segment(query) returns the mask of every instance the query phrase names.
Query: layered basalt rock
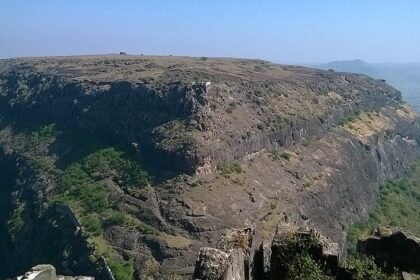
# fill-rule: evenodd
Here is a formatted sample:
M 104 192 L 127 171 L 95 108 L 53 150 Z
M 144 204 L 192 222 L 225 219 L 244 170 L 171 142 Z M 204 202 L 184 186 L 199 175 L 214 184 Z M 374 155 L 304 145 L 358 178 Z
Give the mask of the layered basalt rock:
M 358 251 L 364 254 L 369 255 L 374 257 L 376 261 L 386 268 L 391 271 L 395 268 L 397 268 L 401 271 L 411 272 L 416 274 L 420 274 L 420 239 L 407 232 L 402 229 L 392 228 L 378 228 L 372 235 L 365 239 L 358 242 Z
M 302 255 L 311 258 L 322 272 L 336 279 L 354 279 L 356 270 L 348 267 L 345 263 L 340 261 L 338 244 L 333 242 L 312 228 L 301 228 L 291 225 L 284 224 L 279 226 L 278 232 L 269 246 L 258 251 L 254 258 L 251 275 L 248 267 L 243 265 L 244 255 L 239 253 L 235 250 L 223 251 L 219 249 L 206 247 L 201 249 L 198 258 L 193 279 L 234 279 L 238 280 L 255 279 L 261 280 L 266 279 L 289 279 L 289 274 L 290 267 L 296 264 L 296 257 Z M 419 239 L 402 229 L 379 228 L 368 238 L 359 240 L 357 251 L 360 256 L 371 256 L 380 268 L 391 275 L 397 275 L 396 271 L 405 279 L 414 279 L 419 272 Z
M 296 254 L 302 253 L 302 251 L 305 251 L 327 271 L 335 275 L 338 273 L 340 258 L 338 247 L 338 244 L 330 241 L 315 230 L 308 228 L 295 228 L 288 226 L 283 226 L 275 237 L 271 246 L 270 267 L 268 279 L 285 279 L 285 275 L 289 268 L 290 262 Z
M 207 164 L 215 168 L 219 162 L 237 159 L 265 148 L 270 149 L 290 145 L 312 136 L 320 135 L 347 115 L 359 110 L 374 110 L 399 101 L 401 97 L 397 91 L 385 84 L 361 75 L 324 72 L 297 67 L 280 66 L 262 61 L 220 60 L 172 59 L 128 57 L 121 58 L 73 58 L 4 60 L 0 62 L 0 103 L 2 110 L 17 115 L 29 115 L 71 125 L 76 125 L 88 131 L 128 143 L 138 143 L 140 148 L 153 160 L 160 159 L 156 164 L 181 171 L 191 173 Z M 207 69 L 207 75 L 196 76 L 202 69 Z M 121 76 L 120 67 L 124 68 L 127 76 Z M 172 75 L 173 71 L 178 71 L 180 76 Z M 219 69 L 230 69 L 229 74 Z M 211 87 L 205 85 L 211 80 Z
M 250 227 L 243 229 L 234 229 L 225 234 L 221 239 L 218 245 L 218 248 L 213 248 L 205 247 L 201 248 L 196 263 L 193 276 L 193 280 L 248 280 L 252 276 L 250 275 L 251 269 L 250 250 L 252 247 L 253 231 Z
M 245 260 L 230 263 L 230 273 L 241 264 L 248 268 L 251 279 L 255 253 L 261 247 L 270 247 L 279 224 L 286 223 L 314 227 L 338 246 L 339 254 L 344 255 L 348 225 L 367 216 L 377 201 L 379 185 L 389 179 L 405 175 L 418 155 L 419 130 L 415 115 L 408 106 L 401 104 L 399 92 L 384 83 L 362 75 L 322 71 L 298 67 L 278 65 L 263 61 L 249 60 L 127 56 L 97 56 L 0 60 L 0 111 L 9 121 L 11 134 L 1 133 L 1 145 L 17 153 L 12 132 L 19 121 L 38 120 L 86 131 L 112 145 L 119 144 L 143 160 L 159 179 L 133 196 L 120 190 L 109 195 L 116 208 L 123 210 L 157 229 L 158 235 L 143 234 L 123 226 L 111 226 L 104 231 L 103 237 L 124 259 L 132 259 L 136 277 L 161 279 L 192 278 L 200 247 L 215 248 L 220 251 L 203 250 L 202 259 L 211 258 L 215 253 L 228 256 L 233 249 Z M 222 239 L 230 234 L 233 228 L 253 228 L 252 244 L 245 251 Z M 39 185 L 39 197 L 43 198 L 43 191 L 54 186 L 46 180 Z M 58 163 L 66 147 L 55 146 L 54 155 Z M 15 185 L 11 183 L 10 193 L 14 192 Z
M 205 247 L 201 249 L 196 264 L 193 279 L 208 280 L 212 279 L 219 280 L 230 280 L 267 279 L 285 279 L 290 263 L 296 255 L 301 253 L 306 252 L 327 271 L 337 276 L 339 269 L 339 259 L 338 244 L 330 242 L 328 239 L 315 230 L 307 228 L 298 228 L 291 225 L 282 225 L 266 252 L 260 251 L 254 256 L 254 260 L 250 260 L 248 250 L 252 247 L 248 243 L 246 248 L 237 244 L 243 244 L 243 240 L 251 236 L 250 234 L 244 234 L 247 229 L 238 234 L 239 230 L 232 230 L 235 234 L 234 243 L 229 242 L 230 246 L 224 248 L 224 250 Z M 252 262 L 252 266 L 248 265 Z

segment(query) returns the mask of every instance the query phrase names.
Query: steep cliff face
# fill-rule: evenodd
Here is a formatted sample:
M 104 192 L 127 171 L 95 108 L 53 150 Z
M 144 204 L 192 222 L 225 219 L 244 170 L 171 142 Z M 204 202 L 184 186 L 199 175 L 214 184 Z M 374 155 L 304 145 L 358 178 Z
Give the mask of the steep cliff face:
M 164 216 L 186 232 L 199 236 L 202 240 L 219 240 L 221 234 L 230 228 L 237 228 L 251 226 L 256 228 L 253 246 L 254 251 L 263 243 L 269 243 L 279 224 L 290 223 L 299 225 L 316 226 L 326 236 L 339 244 L 340 254 L 345 257 L 346 233 L 350 224 L 366 217 L 373 208 L 379 192 L 379 185 L 389 179 L 403 175 L 410 171 L 410 166 L 418 155 L 416 129 L 406 131 L 412 124 L 413 120 L 408 113 L 405 118 L 399 116 L 405 114 L 402 109 L 389 108 L 373 114 L 370 119 L 366 114 L 361 114 L 360 119 L 345 126 L 332 129 L 324 136 L 289 148 L 284 152 L 262 152 L 244 165 L 241 173 L 231 173 L 227 179 L 219 173 L 202 177 L 203 184 L 182 184 L 175 200 L 168 196 L 161 197 L 160 201 L 166 201 Z M 383 120 L 389 121 L 386 128 L 378 129 Z M 373 127 L 363 131 L 363 122 Z M 217 241 L 213 243 L 217 248 Z
M 252 227 L 255 233 L 249 256 L 251 264 L 256 250 L 270 243 L 280 223 L 314 226 L 339 245 L 340 252 L 344 253 L 347 229 L 351 223 L 367 216 L 377 200 L 379 185 L 385 181 L 409 172 L 411 164 L 418 155 L 419 130 L 415 115 L 409 107 L 400 103 L 400 93 L 384 83 L 362 75 L 328 72 L 298 67 L 276 65 L 268 62 L 249 60 L 130 56 L 118 57 L 105 57 L 44 58 L 7 60 L 0 61 L 0 105 L 3 122 L 0 134 L 1 146 L 13 153 L 31 158 L 44 164 L 29 166 L 30 172 L 39 172 L 44 179 L 38 186 L 39 191 L 28 194 L 27 200 L 51 203 L 57 200 L 61 174 L 69 174 L 67 163 L 70 157 L 76 164 L 70 165 L 82 178 L 78 181 L 105 191 L 106 216 L 99 212 L 91 213 L 73 198 L 77 195 L 71 193 L 71 207 L 82 209 L 74 212 L 76 216 L 95 218 L 101 225 L 100 234 L 86 237 L 100 252 L 124 261 L 129 275 L 139 278 L 190 277 L 200 247 L 222 247 L 220 239 L 234 228 Z M 92 148 L 81 152 L 80 141 L 67 140 L 65 135 L 82 135 L 73 131 L 82 132 L 133 155 L 155 176 L 155 180 L 148 181 L 132 171 L 134 163 L 109 158 L 109 153 L 99 153 L 101 168 L 91 163 Z M 32 122 L 54 124 L 62 132 L 44 145 L 38 145 L 35 154 L 22 135 L 32 131 L 27 127 Z M 9 183 L 4 197 L 12 195 L 20 187 Z M 22 168 L 10 162 L 4 162 L 4 166 L 15 166 L 10 174 L 22 172 Z M 19 209 L 19 205 L 9 203 L 5 212 L 10 213 Z M 2 182 L 15 181 L 16 175 L 2 175 Z M 28 270 L 33 263 L 27 262 L 20 271 Z M 53 263 L 62 274 L 70 274 L 61 270 L 59 264 Z M 80 275 L 93 275 L 82 271 L 73 271 Z M 72 155 L 87 159 L 74 161 Z M 27 183 L 20 192 L 31 189 Z M 130 170 L 121 170 L 120 162 Z M 82 222 L 82 227 L 92 227 Z M 11 214 L 3 218 L 10 220 Z M 2 229 L 2 234 L 10 234 Z
M 1 83 L 1 103 L 6 111 L 12 108 L 13 114 L 25 114 L 29 112 L 38 117 L 52 120 L 68 125 L 76 125 L 89 131 L 127 143 L 139 142 L 145 152 L 150 151 L 149 158 L 159 155 L 159 165 L 174 162 L 167 167 L 190 173 L 205 165 L 214 167 L 223 160 L 239 159 L 250 153 L 295 143 L 307 137 L 320 134 L 333 125 L 337 124 L 342 117 L 358 110 L 373 110 L 400 100 L 400 94 L 394 89 L 381 82 L 374 81 L 366 76 L 324 72 L 298 67 L 284 67 L 262 61 L 226 60 L 203 60 L 188 58 L 97 58 L 84 58 L 2 60 Z
M 19 155 L 1 150 L 0 155 L 0 167 L 2 171 L 0 176 L 1 194 L 2 201 L 0 219 L 1 223 L 0 230 L 1 238 L 0 249 L 0 278 L 13 277 L 22 274 L 32 266 L 46 262 L 54 264 L 59 271 L 64 271 L 73 275 L 80 273 L 97 276 L 101 279 L 107 279 L 106 267 L 94 263 L 89 258 L 93 252 L 78 228 L 67 212 L 55 207 L 48 207 L 43 198 L 45 183 L 42 178 L 25 159 Z

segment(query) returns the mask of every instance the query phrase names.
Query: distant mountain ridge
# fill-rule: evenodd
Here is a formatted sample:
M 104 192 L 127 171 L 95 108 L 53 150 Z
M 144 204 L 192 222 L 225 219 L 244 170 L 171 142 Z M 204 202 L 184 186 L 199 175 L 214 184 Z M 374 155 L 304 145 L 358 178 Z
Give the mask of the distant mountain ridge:
M 312 66 L 316 68 L 325 70 L 332 69 L 336 71 L 358 73 L 367 75 L 377 79 L 384 79 L 391 85 L 401 91 L 404 99 L 415 107 L 417 111 L 420 111 L 420 63 L 368 63 L 359 59 L 352 60 L 334 61 L 324 64 Z
M 334 61 L 330 62 L 324 66 L 322 66 L 322 68 L 335 69 L 333 70 L 340 71 L 362 73 L 374 71 L 374 69 L 372 65 L 364 61 L 359 59 L 355 59 L 355 60 Z

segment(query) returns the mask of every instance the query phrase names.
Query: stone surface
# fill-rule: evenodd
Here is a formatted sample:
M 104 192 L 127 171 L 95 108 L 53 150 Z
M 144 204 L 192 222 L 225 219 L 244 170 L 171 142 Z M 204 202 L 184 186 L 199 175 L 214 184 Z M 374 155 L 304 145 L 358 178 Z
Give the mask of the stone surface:
M 248 258 L 242 249 L 231 249 L 226 252 L 218 249 L 205 247 L 201 249 L 196 264 L 193 279 L 198 280 L 244 280 L 249 279 L 249 276 Z
M 253 228 L 246 228 L 244 229 L 232 229 L 223 234 L 217 245 L 218 248 L 209 248 L 207 247 L 201 248 L 196 264 L 194 272 L 193 279 L 212 280 L 212 279 L 225 280 L 248 280 L 250 277 L 250 250 L 252 247 L 252 243 L 254 232 Z
M 338 245 L 337 243 L 332 242 L 315 230 L 310 228 L 299 228 L 288 225 L 283 225 L 279 230 L 273 241 L 271 249 L 271 262 L 269 275 L 269 279 L 282 279 L 288 269 L 287 265 L 287 261 L 296 254 L 304 250 L 308 252 L 312 258 L 324 266 L 329 271 L 333 274 L 337 274 L 339 267 L 339 258 L 340 260 Z
M 94 278 L 92 277 L 80 276 L 76 276 L 76 277 L 56 275 L 56 271 L 54 267 L 55 266 L 44 264 L 35 266 L 29 271 L 22 276 L 18 276 L 15 280 L 94 280 Z
M 398 267 L 400 271 L 414 272 L 412 273 L 420 274 L 420 239 L 407 232 L 402 229 L 392 228 L 379 228 L 374 232 L 372 236 L 358 242 L 358 250 L 362 253 L 368 255 L 372 255 L 377 261 L 390 270 L 394 267 Z
M 402 276 L 403 280 L 414 280 L 413 276 L 409 273 L 406 272 L 402 272 Z
M 217 280 L 222 279 L 226 275 L 229 265 L 229 254 L 218 249 L 205 247 L 205 248 L 200 249 L 199 255 L 197 261 L 194 272 L 193 279 L 202 279 Z

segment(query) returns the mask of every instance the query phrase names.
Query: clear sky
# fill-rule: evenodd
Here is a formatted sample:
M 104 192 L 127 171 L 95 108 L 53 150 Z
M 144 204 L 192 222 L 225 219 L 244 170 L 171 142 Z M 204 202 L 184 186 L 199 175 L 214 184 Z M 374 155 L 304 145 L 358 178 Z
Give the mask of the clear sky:
M 136 54 L 251 57 L 286 63 L 315 63 L 358 58 L 371 62 L 420 62 L 420 0 L 237 0 L 114 0 L 0 0 L 0 57 L 88 54 L 126 52 Z

